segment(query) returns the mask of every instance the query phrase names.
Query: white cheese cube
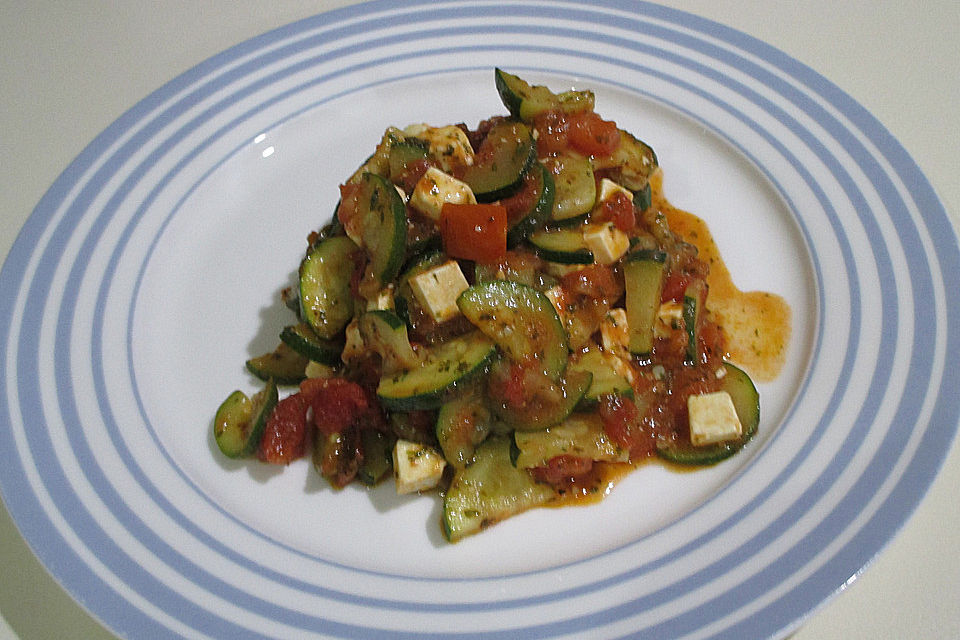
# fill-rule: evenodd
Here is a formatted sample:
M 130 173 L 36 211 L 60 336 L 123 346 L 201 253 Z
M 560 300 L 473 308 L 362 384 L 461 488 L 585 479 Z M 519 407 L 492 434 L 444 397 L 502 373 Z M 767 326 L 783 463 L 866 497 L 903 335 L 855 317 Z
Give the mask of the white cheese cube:
M 469 285 L 457 262 L 453 259 L 431 268 L 413 277 L 409 280 L 414 296 L 432 318 L 437 322 L 443 322 L 452 318 L 460 313 L 456 303 L 458 297 Z
M 406 127 L 403 132 L 407 136 L 418 138 L 428 143 L 428 153 L 439 165 L 443 170 L 448 172 L 457 166 L 469 166 L 473 164 L 474 158 L 472 146 L 466 133 L 459 127 L 452 125 L 440 127 L 432 127 L 426 124 L 413 124 Z
M 395 308 L 393 284 L 391 284 L 377 292 L 375 296 L 367 301 L 367 310 L 392 310 Z
M 632 203 L 634 196 L 632 192 L 613 181 L 607 178 L 602 178 L 600 185 L 600 190 L 597 199 L 598 205 L 614 197 L 619 193 L 625 195 Z
M 583 237 L 588 249 L 593 253 L 595 263 L 603 265 L 610 265 L 626 253 L 630 245 L 628 235 L 616 228 L 612 223 L 586 225 L 583 232 Z
M 476 199 L 470 187 L 465 183 L 434 167 L 430 167 L 416 184 L 410 199 L 410 205 L 434 221 L 439 221 L 442 208 L 445 203 L 464 204 L 476 204 Z
M 627 349 L 629 342 L 629 335 L 626 311 L 621 308 L 614 308 L 609 310 L 600 323 L 600 328 L 602 343 L 605 350 L 615 354 Z
M 683 316 L 683 304 L 675 301 L 669 301 L 661 304 L 658 309 L 657 316 L 654 326 L 654 336 L 661 338 L 668 337 L 672 331 L 681 329 Z
M 688 407 L 691 441 L 694 446 L 701 446 L 739 438 L 742 434 L 742 426 L 729 393 L 722 391 L 689 396 L 687 401 Z
M 393 460 L 397 494 L 408 494 L 435 488 L 442 476 L 446 463 L 444 456 L 431 447 L 426 445 L 400 439 L 396 442 L 393 452 Z

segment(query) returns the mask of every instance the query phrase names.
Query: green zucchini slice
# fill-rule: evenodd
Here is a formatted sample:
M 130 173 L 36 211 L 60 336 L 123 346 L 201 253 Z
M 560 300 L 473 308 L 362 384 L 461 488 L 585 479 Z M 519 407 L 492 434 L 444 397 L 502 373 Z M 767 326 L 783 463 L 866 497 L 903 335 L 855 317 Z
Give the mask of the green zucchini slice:
M 741 438 L 737 440 L 715 443 L 703 446 L 695 446 L 690 442 L 689 434 L 678 434 L 676 439 L 659 441 L 657 447 L 657 454 L 665 460 L 684 465 L 707 465 L 719 462 L 737 453 L 757 433 L 760 416 L 759 394 L 753 382 L 747 373 L 731 363 L 724 363 L 725 374 L 719 390 L 729 393 L 743 430 Z
M 470 465 L 456 472 L 444 498 L 443 511 L 443 529 L 447 540 L 454 542 L 514 515 L 551 502 L 557 495 L 549 485 L 537 483 L 526 470 L 516 468 L 511 461 L 512 442 L 509 437 L 496 435 L 490 437 L 477 447 L 474 460 Z
M 565 152 L 541 160 L 554 178 L 555 192 L 551 218 L 554 222 L 572 222 L 581 218 L 593 209 L 597 198 L 597 187 L 594 175 L 594 168 L 589 158 L 572 152 Z
M 651 147 L 628 132 L 620 129 L 620 141 L 617 148 L 610 156 L 595 158 L 595 169 L 616 169 L 616 182 L 630 190 L 636 192 L 641 190 L 648 185 L 649 179 L 659 168 L 657 156 Z
M 629 458 L 629 451 L 610 440 L 606 433 L 600 416 L 595 413 L 577 413 L 558 425 L 544 430 L 525 432 L 515 431 L 514 436 L 515 444 L 519 451 L 515 461 L 517 467 L 526 469 L 544 466 L 552 459 L 561 455 L 566 455 L 598 461 L 613 462 L 627 462 Z
M 595 347 L 590 347 L 568 365 L 568 371 L 586 371 L 592 373 L 592 381 L 578 408 L 591 409 L 596 406 L 601 396 L 608 395 L 633 396 L 633 389 L 629 381 L 615 369 L 611 360 L 618 357 Z
M 594 256 L 592 252 L 587 246 L 581 229 L 577 227 L 539 230 L 529 235 L 528 241 L 538 255 L 542 258 L 549 261 L 564 264 L 593 264 Z
M 298 384 L 306 377 L 305 372 L 309 360 L 282 341 L 273 352 L 246 360 L 246 368 L 257 377 L 264 381 L 273 380 L 278 384 L 287 385 L 293 385 Z
M 363 458 L 357 473 L 357 477 L 364 485 L 373 486 L 377 484 L 393 470 L 392 451 L 397 438 L 393 435 L 373 429 L 363 429 L 360 433 L 360 437 L 363 454 Z
M 699 361 L 699 335 L 705 313 L 706 285 L 702 280 L 694 280 L 685 288 L 682 311 L 685 329 L 687 336 L 686 356 L 688 361 L 695 363 Z
M 311 247 L 302 261 L 299 269 L 300 315 L 318 337 L 329 340 L 337 337 L 353 317 L 354 305 L 350 287 L 351 278 L 356 268 L 356 255 L 359 250 L 355 243 L 344 235 L 325 239 Z
M 540 392 L 532 392 L 528 389 L 530 399 L 521 407 L 509 406 L 503 400 L 499 401 L 495 398 L 490 399 L 493 411 L 504 424 L 517 431 L 533 431 L 542 430 L 559 424 L 570 416 L 582 402 L 592 382 L 592 373 L 584 370 L 577 371 L 569 370 L 557 381 L 552 381 L 547 377 L 543 377 L 543 383 L 548 386 Z
M 555 188 L 553 176 L 541 163 L 537 162 L 533 165 L 526 179 L 532 183 L 530 188 L 534 196 L 530 207 L 512 219 L 507 234 L 507 245 L 509 249 L 515 247 L 531 233 L 549 220 L 552 214 L 554 199 Z
M 533 86 L 519 77 L 497 68 L 495 72 L 495 82 L 498 93 L 504 105 L 512 115 L 526 122 L 530 122 L 537 116 L 547 111 L 558 110 L 569 113 L 593 110 L 595 99 L 592 91 L 568 91 L 556 94 L 544 86 Z
M 653 345 L 654 327 L 661 300 L 663 276 L 666 254 L 656 250 L 640 250 L 629 254 L 623 266 L 625 286 L 625 306 L 629 335 L 628 350 L 637 355 L 647 355 L 652 351 Z
M 536 144 L 530 128 L 520 121 L 505 120 L 492 127 L 477 151 L 474 164 L 464 170 L 461 179 L 469 185 L 479 203 L 491 202 L 511 196 L 522 184 L 527 171 L 532 167 L 536 159 Z
M 538 361 L 546 374 L 556 380 L 561 376 L 566 366 L 568 355 L 568 338 L 567 333 L 552 302 L 541 292 L 529 286 L 508 280 L 491 280 L 470 287 L 458 297 L 457 304 L 463 314 L 514 361 L 521 362 L 533 359 Z
M 383 407 L 395 411 L 407 411 L 438 408 L 460 389 L 467 385 L 474 375 L 485 370 L 496 351 L 495 345 L 478 331 L 451 339 L 428 351 L 419 366 L 415 369 L 382 376 L 377 389 L 377 395 Z
M 374 275 L 382 286 L 395 279 L 401 268 L 405 256 L 407 227 L 406 220 L 406 208 L 403 200 L 393 184 L 387 178 L 371 173 L 364 173 L 359 181 L 360 189 L 357 195 L 358 209 L 358 227 L 361 240 L 370 260 L 370 265 Z
M 221 452 L 229 458 L 241 458 L 250 456 L 257 450 L 265 428 L 266 422 L 278 400 L 278 391 L 274 380 L 269 380 L 265 388 L 251 398 L 239 390 L 232 392 L 223 402 L 217 410 L 213 426 L 215 440 Z
M 281 332 L 280 339 L 292 349 L 310 360 L 330 366 L 340 364 L 340 358 L 343 348 L 343 342 L 338 340 L 329 340 L 318 337 L 307 322 L 285 327 Z
M 446 460 L 456 469 L 461 469 L 468 465 L 473 459 L 476 446 L 486 439 L 491 430 L 492 420 L 491 413 L 478 394 L 466 394 L 444 403 L 437 414 L 436 433 L 437 440 Z

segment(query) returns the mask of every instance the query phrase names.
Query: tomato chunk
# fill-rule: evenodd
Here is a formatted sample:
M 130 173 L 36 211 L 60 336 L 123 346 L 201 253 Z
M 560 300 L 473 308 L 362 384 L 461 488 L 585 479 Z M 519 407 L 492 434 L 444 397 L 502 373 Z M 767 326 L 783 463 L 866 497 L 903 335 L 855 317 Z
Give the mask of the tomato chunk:
M 595 112 L 587 111 L 572 116 L 567 134 L 570 146 L 586 155 L 595 156 L 608 156 L 616 150 L 620 140 L 620 133 L 615 122 L 603 120 Z
M 369 414 L 372 406 L 367 392 L 360 385 L 341 378 L 317 379 L 306 379 L 301 383 L 300 392 L 306 399 L 313 411 L 313 421 L 318 431 L 325 435 L 343 432 L 349 427 L 358 423 Z
M 650 456 L 655 452 L 656 444 L 656 435 L 652 425 L 645 424 L 644 417 L 637 405 L 628 398 L 617 395 L 602 396 L 599 406 L 599 413 L 604 425 L 607 435 L 616 443 L 629 450 L 631 461 L 637 461 Z
M 506 254 L 507 214 L 504 206 L 496 204 L 461 204 L 445 203 L 441 210 L 440 227 L 444 250 L 452 257 L 484 263 L 492 263 L 501 260 Z
M 307 440 L 306 419 L 307 401 L 301 394 L 294 394 L 279 401 L 267 421 L 257 452 L 259 460 L 273 464 L 287 464 L 303 456 L 306 448 Z

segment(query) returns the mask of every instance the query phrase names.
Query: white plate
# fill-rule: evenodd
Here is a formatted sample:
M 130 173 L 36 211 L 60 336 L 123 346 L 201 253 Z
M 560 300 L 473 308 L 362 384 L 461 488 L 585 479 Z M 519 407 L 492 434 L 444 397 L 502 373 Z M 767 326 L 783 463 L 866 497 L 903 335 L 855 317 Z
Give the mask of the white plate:
M 64 586 L 111 629 L 125 636 L 306 637 L 569 637 L 783 636 L 865 565 L 902 525 L 931 481 L 958 427 L 958 370 L 945 368 L 946 354 L 960 352 L 960 317 L 944 293 L 960 289 L 957 240 L 941 205 L 909 156 L 868 113 L 821 77 L 777 51 L 730 29 L 671 10 L 629 3 L 406 3 L 361 5 L 299 22 L 231 49 L 158 90 L 101 134 L 54 184 L 20 233 L 1 273 L 0 482 L 5 503 L 37 555 Z M 390 489 L 332 491 L 301 461 L 282 471 L 248 463 L 224 464 L 211 443 L 209 424 L 217 404 L 233 387 L 256 388 L 242 368 L 243 359 L 272 347 L 288 316 L 276 296 L 295 271 L 306 233 L 331 215 L 338 184 L 372 148 L 387 124 L 475 122 L 502 109 L 493 87 L 492 66 L 503 66 L 537 82 L 595 88 L 600 112 L 651 143 L 661 159 L 668 198 L 708 219 L 740 288 L 773 290 L 789 299 L 795 317 L 788 367 L 775 383 L 763 385 L 761 435 L 744 453 L 713 469 L 678 476 L 652 464 L 633 474 L 595 508 L 532 511 L 453 547 L 441 541 L 436 498 L 396 498 Z

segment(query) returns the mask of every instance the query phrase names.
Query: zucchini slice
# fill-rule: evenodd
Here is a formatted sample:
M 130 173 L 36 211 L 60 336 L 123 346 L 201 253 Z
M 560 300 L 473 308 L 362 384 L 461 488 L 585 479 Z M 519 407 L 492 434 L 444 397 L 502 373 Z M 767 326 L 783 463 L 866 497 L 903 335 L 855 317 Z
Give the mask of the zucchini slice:
M 596 406 L 601 396 L 608 395 L 633 396 L 633 389 L 629 381 L 614 368 L 613 360 L 619 357 L 595 347 L 590 347 L 577 358 L 568 364 L 568 372 L 577 371 L 586 371 L 592 373 L 592 381 L 578 408 L 591 409 Z
M 629 190 L 636 192 L 641 190 L 648 185 L 649 179 L 659 168 L 657 156 L 652 148 L 625 130 L 620 129 L 620 141 L 616 150 L 610 156 L 595 158 L 596 170 L 607 169 L 615 169 L 617 174 L 616 181 Z
M 462 469 L 472 462 L 476 446 L 486 439 L 491 430 L 492 419 L 490 412 L 479 395 L 467 394 L 444 403 L 437 414 L 436 431 L 437 440 L 446 460 L 456 469 Z
M 551 217 L 554 222 L 568 221 L 572 222 L 589 213 L 595 205 L 597 197 L 597 187 L 592 163 L 587 157 L 571 152 L 565 152 L 541 160 L 553 176 L 555 188 L 555 193 Z
M 533 195 L 531 199 L 532 203 L 526 210 L 515 216 L 510 220 L 507 235 L 507 248 L 513 248 L 531 233 L 549 220 L 552 214 L 554 199 L 555 188 L 553 176 L 542 163 L 536 162 L 528 173 L 526 180 L 530 183 L 529 188 Z M 523 186 L 518 198 L 528 186 Z
M 343 348 L 343 341 L 329 340 L 318 337 L 307 322 L 298 324 L 285 327 L 281 332 L 280 337 L 281 341 L 286 344 L 293 350 L 312 361 L 318 362 L 330 366 L 340 364 L 340 358 Z
M 526 122 L 530 122 L 537 116 L 547 111 L 558 110 L 569 113 L 593 110 L 595 99 L 592 91 L 568 91 L 556 94 L 544 86 L 533 86 L 519 77 L 497 68 L 495 72 L 495 82 L 498 93 L 504 105 L 512 115 Z
M 266 387 L 251 398 L 239 390 L 232 392 L 223 402 L 217 410 L 213 426 L 215 440 L 221 452 L 229 458 L 241 458 L 250 456 L 257 450 L 265 428 L 266 422 L 278 400 L 278 392 L 276 384 L 273 380 L 268 380 Z
M 365 344 L 380 354 L 384 373 L 392 373 L 398 371 L 411 369 L 420 364 L 420 359 L 413 349 L 409 341 L 406 323 L 393 312 L 384 310 L 374 310 L 364 313 L 359 319 L 359 330 Z
M 392 453 L 396 438 L 393 434 L 383 432 L 373 429 L 363 429 L 360 433 L 360 438 L 363 454 L 363 458 L 357 473 L 357 478 L 364 484 L 370 486 L 376 485 L 391 472 L 393 468 Z
M 745 372 L 733 364 L 724 362 L 725 373 L 719 390 L 725 391 L 730 395 L 743 430 L 741 438 L 737 440 L 715 443 L 703 446 L 694 446 L 689 439 L 689 434 L 679 435 L 676 439 L 659 441 L 657 447 L 659 457 L 672 462 L 685 465 L 707 465 L 719 462 L 737 453 L 757 433 L 760 417 L 759 394 L 753 382 Z
M 373 173 L 364 173 L 359 181 L 360 189 L 357 194 L 358 215 L 358 231 L 363 245 L 370 259 L 370 265 L 374 275 L 382 286 L 395 279 L 401 268 L 405 256 L 407 227 L 406 220 L 406 208 L 403 200 L 393 184 L 386 178 Z
M 395 411 L 408 411 L 438 408 L 458 390 L 465 386 L 475 374 L 484 371 L 496 351 L 495 345 L 478 330 L 445 342 L 427 352 L 420 366 L 411 370 L 381 377 L 376 394 L 384 408 Z
M 595 461 L 618 462 L 627 462 L 629 458 L 629 451 L 613 442 L 606 433 L 600 416 L 595 413 L 584 413 L 573 415 L 558 425 L 544 430 L 528 432 L 515 431 L 514 436 L 515 443 L 519 452 L 515 460 L 516 467 L 526 469 L 544 466 L 553 458 L 562 455 L 570 455 Z
M 359 250 L 355 243 L 344 235 L 325 239 L 311 247 L 302 261 L 299 269 L 300 315 L 318 337 L 329 340 L 335 338 L 352 319 L 354 311 L 354 303 L 350 288 L 351 278 L 356 268 L 356 255 Z
M 550 502 L 557 496 L 549 485 L 537 483 L 526 470 L 517 468 L 511 462 L 512 442 L 508 436 L 491 436 L 476 448 L 474 461 L 463 469 L 456 472 L 444 498 L 443 511 L 443 528 L 446 538 L 452 543 L 509 517 Z
M 549 298 L 534 288 L 509 280 L 491 280 L 474 285 L 459 295 L 457 303 L 462 313 L 514 361 L 521 362 L 533 359 L 541 364 L 545 373 L 556 380 L 563 374 L 568 358 L 568 336 L 556 310 Z
M 570 370 L 558 381 L 554 382 L 545 376 L 542 381 L 549 386 L 540 393 L 531 392 L 529 400 L 521 407 L 509 406 L 504 402 L 491 397 L 492 409 L 499 419 L 509 427 L 517 431 L 539 431 L 559 424 L 571 415 L 582 401 L 592 382 L 592 373 L 588 371 L 574 371 Z
M 264 381 L 273 380 L 278 384 L 287 385 L 299 384 L 306 376 L 305 372 L 309 359 L 295 351 L 282 341 L 273 352 L 246 360 L 246 368 L 257 377 Z
M 492 202 L 512 195 L 522 184 L 526 174 L 536 160 L 536 144 L 530 128 L 520 121 L 506 120 L 494 125 L 490 130 L 477 151 L 474 164 L 467 167 L 460 178 L 469 185 L 479 203 Z
M 655 250 L 640 250 L 629 254 L 623 266 L 625 286 L 625 306 L 629 335 L 628 350 L 637 355 L 648 355 L 653 349 L 654 326 L 660 304 L 666 253 Z
M 529 236 L 528 241 L 538 255 L 542 258 L 549 261 L 564 264 L 592 264 L 595 256 L 587 246 L 581 227 L 571 228 L 547 229 L 534 232 Z
M 682 310 L 683 317 L 687 339 L 686 356 L 687 360 L 694 363 L 699 362 L 699 335 L 705 313 L 706 287 L 705 283 L 698 279 L 690 283 L 685 289 Z

